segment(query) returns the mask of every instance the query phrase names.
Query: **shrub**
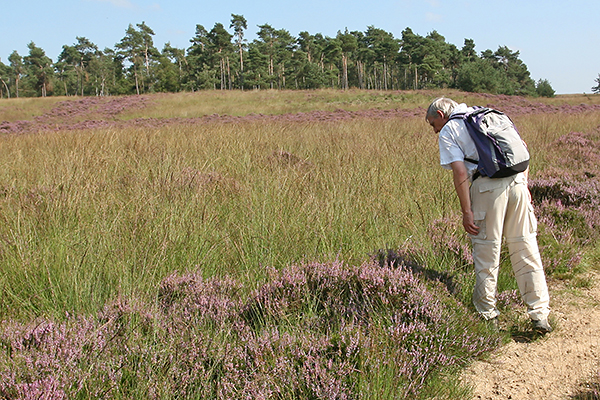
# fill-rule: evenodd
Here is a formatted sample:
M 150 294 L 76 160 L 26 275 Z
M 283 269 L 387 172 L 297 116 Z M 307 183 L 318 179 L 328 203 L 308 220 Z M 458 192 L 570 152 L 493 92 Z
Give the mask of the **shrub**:
M 5 323 L 0 332 L 0 344 L 4 351 L 0 357 L 0 395 L 7 398 L 166 398 L 217 398 L 221 399 L 266 398 L 290 399 L 295 398 L 332 399 L 357 398 L 360 393 L 378 391 L 370 383 L 389 376 L 388 389 L 401 398 L 414 398 L 425 388 L 427 379 L 449 367 L 463 365 L 469 360 L 497 346 L 498 338 L 477 331 L 478 324 L 474 317 L 452 299 L 442 284 L 427 285 L 402 262 L 393 267 L 370 262 L 354 267 L 335 262 L 326 264 L 304 264 L 273 272 L 270 280 L 249 296 L 241 296 L 239 282 L 226 278 L 205 280 L 197 274 L 172 275 L 164 279 L 158 290 L 156 305 L 116 301 L 95 317 L 67 317 L 62 321 L 40 320 L 32 324 Z

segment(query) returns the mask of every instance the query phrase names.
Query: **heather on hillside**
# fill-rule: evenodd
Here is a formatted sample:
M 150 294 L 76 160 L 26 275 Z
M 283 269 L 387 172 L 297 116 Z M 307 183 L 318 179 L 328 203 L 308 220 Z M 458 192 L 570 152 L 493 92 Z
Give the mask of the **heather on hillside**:
M 568 274 L 578 267 L 582 257 L 582 247 L 594 246 L 597 242 L 600 231 L 600 217 L 598 213 L 600 206 L 600 128 L 586 133 L 575 132 L 562 136 L 551 144 L 552 167 L 545 169 L 529 184 L 533 199 L 538 211 L 545 234 L 543 244 L 547 271 L 556 274 Z
M 421 95 L 406 95 L 401 92 L 387 92 L 365 96 L 356 102 L 350 94 L 346 100 L 328 99 L 328 92 L 301 92 L 298 96 L 306 105 L 313 98 L 323 98 L 321 105 L 329 103 L 335 107 L 330 110 L 316 110 L 308 106 L 307 111 L 274 113 L 270 103 L 264 109 L 254 103 L 255 110 L 239 116 L 215 112 L 195 117 L 127 117 L 140 109 L 156 108 L 160 111 L 159 96 L 127 96 L 103 98 L 99 97 L 85 97 L 80 99 L 59 101 L 56 105 L 46 112 L 30 119 L 2 120 L 0 115 L 0 133 L 17 134 L 46 131 L 96 129 L 113 127 L 122 129 L 129 127 L 153 128 L 175 124 L 192 125 L 211 123 L 278 122 L 308 122 L 345 121 L 362 118 L 381 119 L 391 119 L 421 117 L 425 111 L 423 107 L 405 107 L 403 101 L 412 97 L 421 102 L 428 97 Z M 568 104 L 548 104 L 517 96 L 493 96 L 485 94 L 469 94 L 469 100 L 480 105 L 499 109 L 512 116 L 535 114 L 575 114 L 600 110 L 600 104 L 590 103 Z M 7 103 L 5 113 L 9 114 L 11 105 Z M 261 97 L 255 100 L 250 97 L 249 102 L 255 101 L 262 102 Z M 217 111 L 219 106 L 214 106 L 213 110 Z

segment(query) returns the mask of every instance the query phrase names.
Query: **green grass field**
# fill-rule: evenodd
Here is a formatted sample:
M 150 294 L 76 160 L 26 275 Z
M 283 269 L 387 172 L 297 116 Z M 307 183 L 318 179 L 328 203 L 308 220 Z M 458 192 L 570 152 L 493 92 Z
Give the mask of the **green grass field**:
M 246 299 L 273 279 L 270 269 L 282 271 L 291 266 L 341 262 L 354 267 L 369 261 L 381 250 L 408 251 L 423 268 L 453 275 L 462 283 L 460 292 L 444 301 L 469 306 L 471 276 L 463 255 L 449 250 L 469 247 L 459 222 L 458 204 L 451 182 L 451 174 L 439 167 L 436 136 L 420 114 L 416 117 L 383 117 L 376 111 L 425 109 L 438 92 L 301 91 L 216 92 L 147 96 L 145 104 L 105 117 L 94 109 L 87 115 L 53 114 L 54 129 L 0 135 L 0 319 L 26 325 L 41 318 L 59 322 L 70 316 L 95 316 L 115 300 L 129 299 L 155 305 L 160 287 L 168 276 L 192 274 L 200 279 L 233 279 L 240 284 L 236 294 Z M 550 174 L 556 165 L 556 140 L 573 132 L 597 134 L 600 123 L 599 96 L 561 96 L 551 99 L 492 97 L 452 92 L 453 99 L 471 104 L 506 106 L 532 152 L 531 178 Z M 373 384 L 403 374 L 392 365 L 366 374 L 372 381 L 361 381 L 350 371 L 350 398 L 399 398 L 398 393 L 431 398 L 449 382 L 444 373 L 427 374 L 425 388 L 418 392 L 398 391 L 388 382 L 377 392 Z M 0 102 L 0 122 L 41 119 L 60 102 L 79 99 L 16 99 Z M 166 386 L 155 394 L 140 379 L 119 377 L 117 387 L 106 391 L 108 398 L 172 398 Z M 218 119 L 186 123 L 183 119 L 220 115 L 277 115 L 305 113 L 303 119 L 254 118 L 223 122 Z M 78 388 L 62 389 L 69 398 L 96 398 L 103 377 L 96 377 Z M 66 129 L 70 120 L 85 121 L 92 116 L 122 123 L 94 129 Z M 306 388 L 296 392 L 289 390 L 265 398 L 335 398 L 313 392 L 304 380 Z M 563 250 L 548 229 L 542 239 L 549 258 Z M 339 119 L 317 118 L 315 112 L 357 111 L 354 118 Z M 508 268 L 504 268 L 500 291 L 516 289 Z M 163 121 L 175 119 L 155 126 L 127 125 L 127 121 L 143 119 Z M 213 396 L 192 388 L 179 398 L 209 398 Z M 379 331 L 372 348 L 384 353 L 383 334 Z M 149 357 L 132 367 L 130 373 L 152 364 Z M 582 253 L 595 248 L 595 243 L 578 241 Z M 450 385 L 445 396 L 451 398 L 464 390 Z M 133 335 L 138 326 L 133 321 L 123 329 Z M 549 112 L 543 107 L 563 107 L 571 111 Z M 153 370 L 152 379 L 173 374 Z M 482 330 L 470 321 L 465 329 Z M 2 368 L 16 368 L 5 359 Z M 443 246 L 446 239 L 459 247 Z M 295 321 L 287 329 L 304 325 Z M 583 102 L 591 107 L 576 110 Z M 0 340 L 7 349 L 9 339 Z

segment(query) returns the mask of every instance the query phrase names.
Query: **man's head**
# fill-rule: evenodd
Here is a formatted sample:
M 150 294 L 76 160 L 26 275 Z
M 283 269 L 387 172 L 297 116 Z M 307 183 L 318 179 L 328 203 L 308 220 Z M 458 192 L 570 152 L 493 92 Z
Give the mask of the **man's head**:
M 426 118 L 427 122 L 431 125 L 435 132 L 435 133 L 439 133 L 445 124 L 448 120 L 454 108 L 459 104 L 451 99 L 442 97 L 433 101 L 429 107 L 426 114 Z

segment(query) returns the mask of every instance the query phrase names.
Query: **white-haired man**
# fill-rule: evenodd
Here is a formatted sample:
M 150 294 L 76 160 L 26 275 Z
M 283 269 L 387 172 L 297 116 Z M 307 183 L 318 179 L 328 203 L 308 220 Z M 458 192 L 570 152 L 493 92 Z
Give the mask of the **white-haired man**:
M 476 279 L 473 297 L 473 302 L 480 315 L 497 327 L 497 319 L 499 312 L 496 306 L 496 296 L 501 244 L 504 236 L 508 247 L 511 262 L 519 289 L 535 331 L 545 334 L 553 330 L 547 320 L 550 311 L 548 289 L 537 243 L 537 222 L 532 207 L 530 194 L 527 185 L 527 171 L 503 178 L 488 178 L 477 173 L 477 164 L 473 162 L 480 159 L 475 145 L 462 118 L 450 119 L 454 113 L 463 113 L 474 110 L 465 104 L 459 104 L 448 98 L 441 97 L 433 101 L 427 111 L 426 120 L 439 135 L 440 162 L 443 168 L 452 169 L 454 186 L 460 202 L 464 228 L 471 238 Z

